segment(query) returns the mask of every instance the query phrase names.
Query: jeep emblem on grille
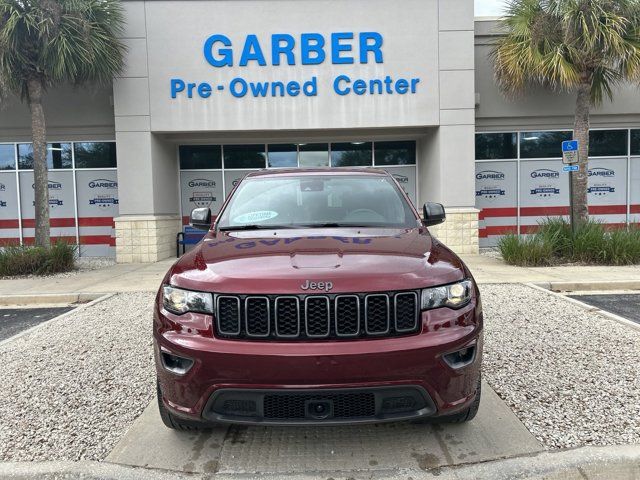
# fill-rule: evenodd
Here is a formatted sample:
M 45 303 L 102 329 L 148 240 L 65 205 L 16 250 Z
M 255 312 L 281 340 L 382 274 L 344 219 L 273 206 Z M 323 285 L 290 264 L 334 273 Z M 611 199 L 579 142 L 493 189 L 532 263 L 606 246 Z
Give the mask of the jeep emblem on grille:
M 327 292 L 333 289 L 333 282 L 313 282 L 308 280 L 303 284 L 299 287 L 303 290 L 323 290 Z

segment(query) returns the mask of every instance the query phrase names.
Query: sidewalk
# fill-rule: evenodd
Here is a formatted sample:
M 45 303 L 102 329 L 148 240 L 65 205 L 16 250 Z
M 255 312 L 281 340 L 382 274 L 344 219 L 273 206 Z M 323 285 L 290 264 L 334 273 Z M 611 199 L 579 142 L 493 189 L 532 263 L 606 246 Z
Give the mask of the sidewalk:
M 98 270 L 83 272 L 69 276 L 0 280 L 0 296 L 73 293 L 109 293 L 131 291 L 156 291 L 164 275 L 175 259 L 168 259 L 152 264 L 122 264 Z M 618 289 L 640 289 L 640 267 L 636 266 L 619 267 L 601 266 L 596 267 L 578 266 L 527 268 L 509 266 L 497 259 L 481 255 L 465 255 L 461 258 L 466 262 L 478 283 L 535 283 L 558 289 L 589 289 L 584 284 L 593 284 L 601 286 L 605 282 L 616 282 Z

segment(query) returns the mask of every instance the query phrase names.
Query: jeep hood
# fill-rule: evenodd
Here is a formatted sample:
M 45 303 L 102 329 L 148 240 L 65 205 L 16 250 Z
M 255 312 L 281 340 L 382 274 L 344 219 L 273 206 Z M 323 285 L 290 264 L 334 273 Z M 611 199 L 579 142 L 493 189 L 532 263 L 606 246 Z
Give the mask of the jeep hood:
M 323 291 L 303 291 L 300 286 L 308 282 L 332 282 L 331 293 L 385 291 L 412 289 L 455 282 L 465 277 L 465 267 L 456 255 L 431 237 L 426 229 L 352 229 L 315 229 L 239 231 L 208 233 L 201 243 L 175 263 L 167 277 L 171 284 L 183 288 L 221 293 L 262 294 L 326 293 Z

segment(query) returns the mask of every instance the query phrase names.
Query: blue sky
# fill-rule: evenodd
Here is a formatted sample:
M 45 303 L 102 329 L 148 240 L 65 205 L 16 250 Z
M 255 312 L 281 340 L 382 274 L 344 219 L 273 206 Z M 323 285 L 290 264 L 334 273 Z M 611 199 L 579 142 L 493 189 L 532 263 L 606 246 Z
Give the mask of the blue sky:
M 498 16 L 502 14 L 504 4 L 504 0 L 475 0 L 475 16 Z

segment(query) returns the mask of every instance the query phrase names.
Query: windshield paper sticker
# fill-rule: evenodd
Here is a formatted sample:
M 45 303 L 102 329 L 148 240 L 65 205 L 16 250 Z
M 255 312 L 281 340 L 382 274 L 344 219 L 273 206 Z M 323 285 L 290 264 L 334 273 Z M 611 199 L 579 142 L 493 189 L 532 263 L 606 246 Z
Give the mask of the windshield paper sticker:
M 274 211 L 258 211 L 256 212 L 251 212 L 237 216 L 233 220 L 234 223 L 245 224 L 250 224 L 258 222 L 261 222 L 272 219 L 278 216 L 278 213 Z

